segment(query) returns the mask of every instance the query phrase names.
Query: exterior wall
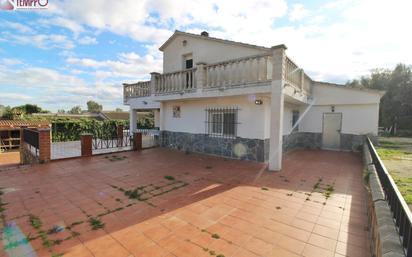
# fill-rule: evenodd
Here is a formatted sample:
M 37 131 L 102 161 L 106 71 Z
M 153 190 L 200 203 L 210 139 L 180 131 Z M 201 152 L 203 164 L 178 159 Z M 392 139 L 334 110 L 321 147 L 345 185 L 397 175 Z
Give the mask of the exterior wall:
M 161 131 L 160 145 L 162 146 L 187 152 L 187 153 L 192 152 L 203 153 L 230 158 L 263 162 L 267 160 L 269 152 L 268 144 L 268 140 L 256 139 L 251 139 L 238 137 L 234 139 L 228 138 L 213 137 L 203 134 L 196 134 L 183 132 Z
M 266 51 L 258 48 L 246 47 L 203 39 L 184 35 L 179 35 L 163 50 L 163 73 L 167 73 L 176 71 L 183 70 L 183 55 L 192 54 L 194 67 L 199 62 L 203 62 L 210 64 L 227 60 L 233 59 L 265 53 Z M 187 41 L 186 47 L 181 44 L 183 40 Z
M 346 134 L 362 135 L 369 134 L 377 135 L 378 130 L 379 110 L 379 104 L 366 104 L 364 105 L 335 105 L 335 113 L 342 113 L 342 128 L 341 133 Z M 331 113 L 331 106 L 317 106 L 315 105 L 308 111 L 302 120 L 300 125 L 299 130 L 303 132 L 322 133 L 323 129 L 323 113 Z
M 313 90 L 313 100 L 314 104 L 306 114 L 301 123 L 300 127 L 300 131 L 318 133 L 322 133 L 323 129 L 323 113 L 331 112 L 332 106 L 334 106 L 336 113 L 342 113 L 342 128 L 341 133 L 346 134 L 362 135 L 369 134 L 377 135 L 378 131 L 379 112 L 380 94 L 376 92 L 366 91 L 351 89 L 319 83 L 315 83 Z
M 162 130 L 174 132 L 182 132 L 196 134 L 204 134 L 206 130 L 205 117 L 206 119 L 205 109 L 210 108 L 237 107 L 241 110 L 238 111 L 238 119 L 237 136 L 241 138 L 252 139 L 263 139 L 268 138 L 268 132 L 266 131 L 267 113 L 270 105 L 269 101 L 263 100 L 263 105 L 255 105 L 255 96 L 241 96 L 239 97 L 215 98 L 196 100 L 176 101 L 164 102 L 162 107 L 164 112 L 162 117 L 163 125 Z M 173 118 L 173 106 L 180 106 L 180 118 Z

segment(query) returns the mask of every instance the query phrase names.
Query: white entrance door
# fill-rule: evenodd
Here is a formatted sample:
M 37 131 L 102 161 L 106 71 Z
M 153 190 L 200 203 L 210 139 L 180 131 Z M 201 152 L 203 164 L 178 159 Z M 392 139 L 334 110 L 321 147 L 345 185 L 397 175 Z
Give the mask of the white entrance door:
M 342 114 L 340 113 L 324 113 L 323 116 L 323 126 L 322 145 L 322 149 L 336 150 L 340 149 L 340 136 L 342 121 Z

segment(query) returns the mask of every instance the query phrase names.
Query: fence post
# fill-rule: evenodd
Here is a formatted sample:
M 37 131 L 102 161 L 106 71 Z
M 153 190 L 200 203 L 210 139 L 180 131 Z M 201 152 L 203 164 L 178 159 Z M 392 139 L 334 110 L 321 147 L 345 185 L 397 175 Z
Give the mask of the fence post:
M 118 125 L 117 127 L 117 131 L 118 145 L 119 147 L 123 147 L 123 125 Z
M 140 132 L 134 132 L 133 135 L 133 149 L 134 151 L 138 151 L 142 150 L 142 133 Z
M 41 163 L 45 163 L 50 161 L 51 159 L 51 130 L 52 129 L 48 128 L 41 129 L 38 129 L 39 137 L 39 162 Z
M 93 135 L 90 133 L 83 133 L 80 135 L 81 143 L 81 156 L 84 157 L 88 157 L 92 156 L 92 141 Z
M 26 127 L 28 126 L 21 126 L 20 129 L 20 143 L 19 147 L 20 155 L 20 164 L 25 164 L 25 156 L 23 151 L 25 150 L 22 148 L 26 147 L 23 145 L 25 144 L 24 139 L 24 129 L 28 128 Z

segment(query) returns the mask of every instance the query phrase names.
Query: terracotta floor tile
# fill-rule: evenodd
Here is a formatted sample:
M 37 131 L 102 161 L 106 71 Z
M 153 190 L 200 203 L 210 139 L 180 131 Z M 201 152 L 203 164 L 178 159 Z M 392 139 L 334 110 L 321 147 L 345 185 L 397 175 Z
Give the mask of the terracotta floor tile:
M 273 247 L 273 244 L 270 244 L 260 239 L 256 238 L 252 238 L 247 242 L 245 243 L 244 248 L 254 253 L 263 256 L 267 256 L 265 255 L 269 254 Z
M 124 152 L 125 160 L 111 163 L 104 155 L 49 163 L 30 167 L 21 172 L 0 172 L 0 187 L 22 189 L 2 194 L 2 200 L 10 204 L 5 206 L 6 222 L 15 222 L 25 234 L 36 232 L 29 223 L 27 216 L 18 218 L 22 215 L 35 214 L 42 220 L 43 229 L 48 230 L 56 224 L 70 225 L 81 220 L 85 223 L 73 226 L 72 230 L 81 235 L 54 248 L 66 251 L 68 256 L 125 256 L 201 257 L 210 256 L 210 252 L 236 257 L 277 256 L 333 256 L 367 256 L 368 246 L 366 239 L 367 211 L 365 192 L 362 179 L 362 163 L 359 154 L 324 151 L 296 151 L 286 154 L 282 172 L 265 172 L 266 164 L 247 161 L 232 160 L 193 153 L 189 155 L 176 151 L 158 148 L 136 152 Z M 171 191 L 144 201 L 128 198 L 123 191 L 135 189 L 139 186 L 158 193 L 167 188 Z M 325 198 L 320 192 L 310 194 L 310 201 L 305 201 L 320 177 L 324 185 L 334 183 L 334 191 L 324 206 Z M 97 216 L 105 225 L 103 229 L 92 230 L 88 218 Z M 36 239 L 32 243 L 38 256 L 52 256 Z M 181 188 L 176 188 L 164 176 L 173 176 L 175 180 L 187 184 Z M 49 236 L 54 239 L 67 234 L 67 232 Z M 219 234 L 219 240 L 212 237 L 213 233 Z
M 322 248 L 331 252 L 334 252 L 336 247 L 337 241 L 332 239 L 315 234 L 312 234 L 309 239 L 308 242 L 309 244 Z

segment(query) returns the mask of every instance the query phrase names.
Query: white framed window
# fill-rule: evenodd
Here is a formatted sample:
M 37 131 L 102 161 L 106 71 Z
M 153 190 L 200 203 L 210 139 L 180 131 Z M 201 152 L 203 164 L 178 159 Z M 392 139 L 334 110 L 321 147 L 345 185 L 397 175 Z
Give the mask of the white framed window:
M 237 128 L 238 124 L 237 120 L 238 108 L 210 108 L 206 110 L 206 134 L 213 136 L 224 137 L 237 137 Z

